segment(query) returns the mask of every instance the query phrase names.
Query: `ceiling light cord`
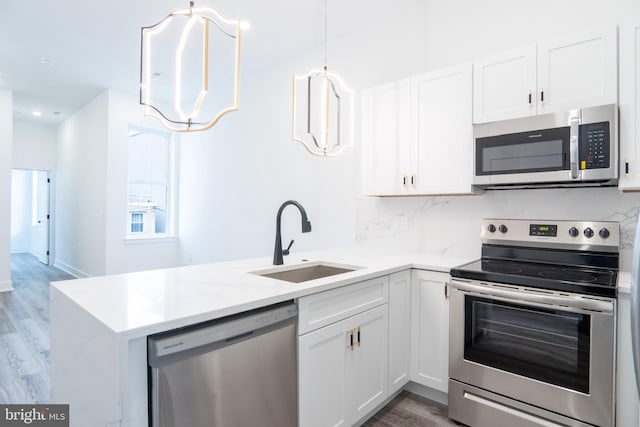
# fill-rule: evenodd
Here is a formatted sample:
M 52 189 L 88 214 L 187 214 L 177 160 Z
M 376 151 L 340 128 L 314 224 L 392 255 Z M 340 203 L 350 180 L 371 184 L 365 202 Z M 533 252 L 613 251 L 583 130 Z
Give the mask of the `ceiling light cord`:
M 325 0 L 325 4 L 324 29 L 324 69 L 326 72 L 327 68 L 327 46 L 328 42 L 326 41 L 328 40 L 327 33 L 328 33 L 327 26 L 328 20 L 327 15 L 328 17 L 327 6 L 328 0 Z

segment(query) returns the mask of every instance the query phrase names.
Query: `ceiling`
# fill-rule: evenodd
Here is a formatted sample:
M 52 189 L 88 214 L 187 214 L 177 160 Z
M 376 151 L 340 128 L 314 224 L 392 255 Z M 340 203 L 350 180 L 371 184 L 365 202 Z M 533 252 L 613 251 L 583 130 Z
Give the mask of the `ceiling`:
M 139 81 L 140 28 L 158 22 L 171 11 L 188 7 L 188 1 L 166 0 L 111 0 L 107 1 L 49 0 L 1 0 L 0 5 L 0 89 L 11 89 L 14 95 L 14 119 L 52 124 L 59 123 L 106 88 L 137 94 Z M 322 0 L 203 0 L 195 5 L 212 7 L 227 17 L 249 21 L 252 28 L 242 34 L 242 68 L 246 70 L 299 53 L 308 48 L 320 46 L 323 42 L 324 4 Z M 387 11 L 381 0 L 351 0 L 347 2 L 332 0 L 328 2 L 330 44 L 332 38 L 357 29 L 358 25 L 369 25 L 383 18 Z M 42 117 L 34 117 L 32 111 L 42 111 Z M 403 0 L 410 3 L 421 0 Z

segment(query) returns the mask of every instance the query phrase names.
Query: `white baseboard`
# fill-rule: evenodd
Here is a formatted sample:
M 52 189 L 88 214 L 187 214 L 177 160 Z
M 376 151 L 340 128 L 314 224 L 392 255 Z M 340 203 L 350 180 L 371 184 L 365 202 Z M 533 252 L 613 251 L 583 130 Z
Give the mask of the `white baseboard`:
M 55 260 L 53 266 L 77 278 L 87 278 L 91 277 L 90 275 L 63 262 L 58 260 Z
M 12 281 L 10 280 L 6 281 L 0 281 L 0 292 L 6 292 L 13 291 Z

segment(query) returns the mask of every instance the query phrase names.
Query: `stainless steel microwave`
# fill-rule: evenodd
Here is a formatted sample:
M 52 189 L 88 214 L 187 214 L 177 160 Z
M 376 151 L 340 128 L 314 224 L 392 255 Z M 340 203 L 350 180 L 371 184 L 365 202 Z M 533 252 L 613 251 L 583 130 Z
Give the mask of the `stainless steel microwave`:
M 483 124 L 474 125 L 474 155 L 475 161 L 474 186 L 488 189 L 616 185 L 618 178 L 618 106 L 613 104 Z

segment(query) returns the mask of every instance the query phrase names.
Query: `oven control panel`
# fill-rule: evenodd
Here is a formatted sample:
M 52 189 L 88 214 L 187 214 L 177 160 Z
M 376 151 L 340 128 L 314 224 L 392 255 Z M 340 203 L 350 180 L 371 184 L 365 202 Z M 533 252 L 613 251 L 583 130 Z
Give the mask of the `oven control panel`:
M 592 250 L 617 252 L 619 245 L 619 226 L 618 222 L 600 221 L 543 220 L 501 219 L 493 218 L 482 220 L 481 240 L 483 244 L 500 244 L 522 246 L 534 246 L 570 248 L 579 246 L 583 250 Z

